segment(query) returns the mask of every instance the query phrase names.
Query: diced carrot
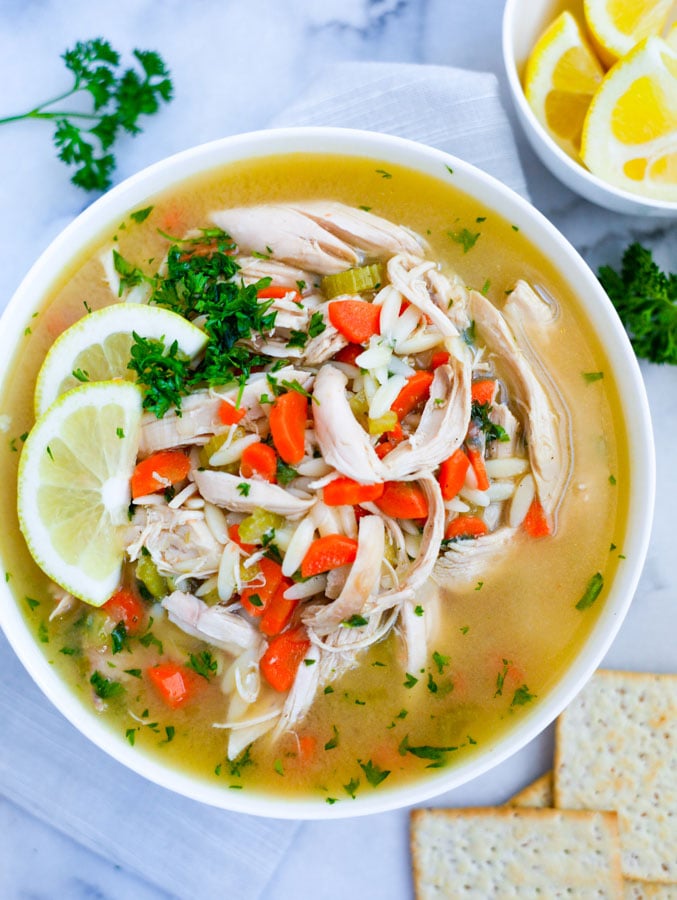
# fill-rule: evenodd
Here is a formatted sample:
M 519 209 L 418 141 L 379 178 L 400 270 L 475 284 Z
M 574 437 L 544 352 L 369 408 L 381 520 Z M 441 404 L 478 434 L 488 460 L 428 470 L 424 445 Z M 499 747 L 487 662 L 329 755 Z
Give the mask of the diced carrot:
M 296 287 L 291 287 L 275 285 L 271 285 L 257 291 L 257 298 L 262 299 L 282 299 L 289 295 L 289 299 L 293 302 L 298 303 L 302 301 L 301 295 Z
M 205 682 L 194 672 L 185 666 L 168 661 L 146 669 L 147 676 L 166 704 L 173 709 L 179 708 L 192 698 Z
M 372 336 L 380 333 L 380 319 L 381 307 L 367 301 L 355 300 L 344 300 L 329 303 L 328 312 L 330 322 L 339 332 L 351 342 L 358 344 L 365 343 Z
M 396 447 L 396 444 L 390 441 L 386 440 L 381 442 L 376 445 L 374 449 L 379 459 L 382 459 Z
M 522 525 L 525 530 L 531 537 L 537 538 L 551 535 L 550 526 L 541 504 L 537 497 L 533 499 Z
M 294 612 L 300 601 L 285 599 L 284 592 L 293 584 L 290 580 L 283 577 L 275 593 L 262 616 L 259 623 L 261 632 L 269 637 L 275 636 L 283 631 L 290 622 Z
M 243 550 L 248 553 L 250 553 L 256 549 L 256 545 L 242 542 L 239 533 L 239 524 L 236 523 L 229 526 L 228 531 L 229 538 L 239 546 Z
M 289 465 L 294 465 L 300 462 L 304 455 L 305 449 L 305 429 L 308 410 L 308 405 L 306 397 L 295 391 L 290 391 L 276 398 L 270 412 L 269 423 L 274 446 L 282 460 Z
M 219 407 L 218 413 L 220 421 L 225 425 L 229 426 L 238 424 L 246 414 L 246 410 L 242 407 L 237 407 L 227 400 L 223 400 Z
M 309 763 L 315 756 L 317 748 L 317 739 L 311 735 L 303 735 L 298 738 L 299 760 L 304 763 Z
M 385 482 L 383 495 L 375 502 L 379 509 L 387 515 L 394 518 L 413 519 L 422 519 L 428 517 L 428 502 L 425 494 L 419 486 L 412 482 Z
M 356 540 L 340 534 L 329 534 L 316 539 L 311 545 L 304 558 L 301 565 L 301 575 L 305 578 L 325 572 L 353 562 L 356 557 L 358 544 Z
M 468 443 L 466 452 L 476 477 L 477 483 L 477 490 L 484 491 L 489 488 L 490 484 L 486 470 L 483 454 L 480 449 Z
M 471 387 L 471 397 L 472 401 L 482 405 L 493 402 L 494 395 L 496 390 L 496 382 L 492 379 L 482 379 L 474 382 Z
M 485 522 L 480 518 L 476 516 L 466 515 L 460 515 L 449 523 L 445 531 L 445 539 L 449 540 L 461 537 L 470 537 L 474 538 L 488 533 L 488 528 Z
M 260 661 L 260 670 L 268 682 L 276 691 L 283 692 L 289 690 L 294 682 L 298 668 L 310 647 L 310 643 L 305 628 L 300 627 L 283 632 L 272 638 Z
M 356 359 L 360 354 L 364 352 L 364 347 L 358 344 L 351 343 L 342 348 L 334 355 L 333 359 L 339 362 L 357 366 Z
M 263 557 L 257 562 L 265 583 L 244 588 L 240 594 L 240 598 L 243 608 L 252 616 L 259 617 L 263 615 L 267 609 L 280 585 L 283 576 L 280 566 L 276 561 Z M 261 580 L 257 577 L 256 581 Z
M 145 619 L 145 607 L 142 600 L 129 590 L 122 588 L 115 592 L 111 597 L 102 607 L 106 614 L 117 623 L 123 622 L 128 634 L 133 635 L 139 631 Z
M 448 363 L 450 358 L 450 354 L 445 351 L 439 351 L 432 354 L 431 367 L 434 370 L 440 366 Z
M 347 477 L 339 477 L 325 485 L 323 492 L 323 501 L 328 506 L 355 505 L 376 500 L 383 494 L 384 484 L 362 484 Z
M 433 379 L 433 373 L 421 370 L 416 372 L 407 379 L 407 383 L 401 390 L 390 408 L 397 414 L 400 421 L 418 405 L 427 399 Z
M 462 448 L 458 448 L 449 458 L 441 463 L 438 474 L 438 479 L 443 499 L 450 500 L 457 496 L 463 485 L 465 480 L 466 474 L 470 464 L 468 457 Z
M 131 480 L 132 499 L 166 489 L 169 484 L 174 484 L 186 478 L 191 468 L 190 458 L 180 450 L 164 450 L 153 454 L 136 465 Z
M 270 483 L 276 483 L 277 457 L 274 449 L 268 445 L 260 442 L 248 445 L 243 451 L 240 464 L 240 473 L 245 478 L 256 476 Z

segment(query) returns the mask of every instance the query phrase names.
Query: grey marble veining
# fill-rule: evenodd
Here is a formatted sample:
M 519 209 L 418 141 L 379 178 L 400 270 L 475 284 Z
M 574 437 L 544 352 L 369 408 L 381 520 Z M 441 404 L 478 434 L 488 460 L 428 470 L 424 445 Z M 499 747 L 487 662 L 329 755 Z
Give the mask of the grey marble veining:
M 50 0 L 5 0 L 0 6 L 0 116 L 29 107 L 64 88 L 64 69 L 58 55 L 77 40 L 102 34 L 123 51 L 137 47 L 159 49 L 171 68 L 176 87 L 174 103 L 144 126 L 144 134 L 119 146 L 117 181 L 171 152 L 220 136 L 262 127 L 312 82 L 324 65 L 341 59 L 433 63 L 494 72 L 505 86 L 500 55 L 501 0 L 211 0 L 190 4 L 176 0 L 116 0 L 116 4 Z M 318 900 L 336 900 L 347 896 L 403 900 L 411 896 L 405 811 L 358 820 L 306 824 L 263 895 L 264 900 L 285 900 L 298 895 L 300 886 Z M 673 510 L 677 504 L 677 475 L 673 452 L 677 435 L 677 370 L 642 364 L 656 431 L 659 491 L 652 544 L 636 600 L 605 662 L 610 666 L 661 671 L 677 670 Z M 38 253 L 90 200 L 69 184 L 66 169 L 55 160 L 48 127 L 35 122 L 0 128 L 0 308 L 5 303 Z M 85 849 L 0 796 L 0 899 L 5 900 L 128 900 L 162 900 L 169 896 Z M 677 269 L 677 225 L 670 221 L 622 217 L 591 205 L 559 184 L 538 162 L 518 132 L 517 137 L 533 202 L 572 242 L 593 268 L 618 261 L 625 244 L 636 238 L 651 247 L 662 265 Z M 551 729 L 497 769 L 439 800 L 456 805 L 500 802 L 548 766 L 552 750 Z

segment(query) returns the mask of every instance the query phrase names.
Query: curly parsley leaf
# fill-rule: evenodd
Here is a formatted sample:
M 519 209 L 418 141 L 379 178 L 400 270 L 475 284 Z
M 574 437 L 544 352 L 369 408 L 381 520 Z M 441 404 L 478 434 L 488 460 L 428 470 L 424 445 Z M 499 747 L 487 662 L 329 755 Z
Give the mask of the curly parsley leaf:
M 664 273 L 654 261 L 651 251 L 636 242 L 628 246 L 623 254 L 620 273 L 607 265 L 599 269 L 598 278 L 612 301 L 628 333 L 637 356 L 658 363 L 677 364 L 677 273 Z
M 48 120 L 55 124 L 53 139 L 60 160 L 75 169 L 71 182 L 85 190 L 105 190 L 110 187 L 117 160 L 110 151 L 121 129 L 133 135 L 140 133 L 139 118 L 144 115 L 152 115 L 158 111 L 161 103 L 171 101 L 173 88 L 169 72 L 158 52 L 133 50 L 134 66 L 120 70 L 120 54 L 100 37 L 77 44 L 61 56 L 74 81 L 70 89 L 24 113 L 0 119 L 0 124 L 26 119 Z M 90 111 L 63 109 L 64 101 L 81 94 L 89 94 L 91 98 Z

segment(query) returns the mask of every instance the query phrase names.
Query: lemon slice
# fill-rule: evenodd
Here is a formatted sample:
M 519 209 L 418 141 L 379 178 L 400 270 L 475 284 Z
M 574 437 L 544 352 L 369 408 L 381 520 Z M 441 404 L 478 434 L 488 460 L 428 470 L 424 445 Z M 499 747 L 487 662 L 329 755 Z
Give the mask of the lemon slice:
M 25 442 L 20 460 L 18 482 L 18 511 L 20 527 L 32 556 L 47 575 L 69 592 L 95 606 L 101 606 L 119 585 L 123 557 L 123 532 L 130 502 L 130 479 L 136 462 L 142 407 L 142 395 L 139 388 L 126 381 L 85 384 L 61 396 L 36 423 Z
M 603 80 L 604 71 L 587 42 L 574 16 L 568 12 L 563 12 L 546 30 L 536 43 L 527 63 L 525 78 L 525 95 L 537 118 L 565 152 L 577 159 L 583 122 L 592 97 Z
M 117 303 L 87 315 L 66 330 L 52 345 L 38 374 L 35 395 L 36 417 L 41 415 L 60 394 L 72 389 L 84 381 L 96 382 L 116 379 L 135 380 L 135 373 L 127 368 L 133 342 L 132 331 L 145 338 L 163 339 L 167 347 L 177 340 L 179 350 L 188 358 L 193 358 L 203 349 L 207 341 L 205 333 L 180 315 L 160 307 L 134 303 Z
M 584 15 L 596 50 L 604 63 L 610 65 L 630 51 L 639 42 L 646 37 L 659 35 L 664 27 L 673 4 L 673 0 L 584 0 Z
M 677 201 L 677 54 L 662 38 L 650 37 L 641 42 L 608 72 L 588 111 L 583 129 L 581 155 L 584 162 L 592 172 L 612 184 L 634 193 L 661 200 Z

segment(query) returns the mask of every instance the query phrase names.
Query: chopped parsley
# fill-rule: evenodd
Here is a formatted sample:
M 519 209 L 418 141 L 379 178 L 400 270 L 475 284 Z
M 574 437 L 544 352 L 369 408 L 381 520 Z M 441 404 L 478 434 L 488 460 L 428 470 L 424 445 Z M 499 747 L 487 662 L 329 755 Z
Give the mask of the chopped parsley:
M 436 651 L 433 651 L 432 658 L 437 668 L 439 674 L 443 674 L 445 667 L 449 666 L 450 658 L 451 657 L 443 655 Z
M 511 702 L 511 706 L 516 706 L 525 705 L 535 699 L 536 695 L 531 693 L 530 692 L 526 684 L 524 684 L 515 690 L 513 698 Z
M 131 219 L 138 224 L 140 224 L 146 220 L 153 210 L 155 206 L 151 205 L 142 209 L 137 210 L 131 213 L 130 216 Z
M 490 417 L 490 413 L 492 408 L 492 403 L 487 403 L 481 404 L 474 400 L 471 405 L 471 420 L 473 424 L 485 434 L 487 441 L 497 440 L 500 442 L 506 442 L 511 439 L 503 427 L 493 422 Z
M 312 314 L 308 329 L 308 335 L 313 338 L 324 332 L 327 327 L 321 312 L 317 311 Z
M 249 495 L 251 489 L 251 485 L 245 482 L 242 482 L 237 485 L 237 490 L 240 495 L 246 497 Z
M 412 746 L 409 742 L 409 737 L 407 733 L 403 738 L 399 745 L 398 750 L 402 757 L 408 753 L 419 758 L 433 761 L 434 765 L 430 766 L 432 768 L 440 767 L 446 763 L 446 755 L 457 750 L 458 746 L 436 746 L 428 745 Z
M 126 627 L 124 621 L 120 621 L 115 627 L 111 633 L 111 643 L 112 653 L 116 654 L 125 650 L 129 650 L 129 641 Z
M 26 596 L 25 600 L 30 609 L 33 610 L 40 605 L 40 601 L 36 599 Z
M 427 686 L 429 692 L 434 693 L 438 693 L 438 686 L 433 678 L 432 673 L 428 673 Z
M 119 696 L 125 692 L 124 686 L 120 683 L 106 678 L 96 669 L 90 677 L 90 683 L 98 697 L 105 700 Z
M 368 619 L 358 614 L 353 614 L 349 619 L 343 620 L 341 624 L 347 627 L 353 628 L 358 627 L 364 626 L 368 624 Z
M 419 617 L 423 616 L 424 612 L 424 610 L 422 606 L 421 605 L 417 605 L 414 609 L 414 614 Z
M 384 781 L 391 773 L 391 771 L 382 769 L 377 765 L 373 763 L 371 759 L 364 763 L 358 759 L 358 764 L 363 771 L 369 784 L 376 787 Z
M 343 785 L 344 789 L 349 796 L 353 799 L 355 799 L 356 792 L 360 785 L 360 778 L 352 778 L 347 785 Z
M 466 253 L 474 247 L 481 233 L 473 233 L 466 228 L 464 228 L 459 231 L 448 231 L 447 234 L 450 239 L 455 242 L 460 244 L 463 248 L 463 252 Z
M 138 728 L 130 728 L 125 731 L 125 736 L 130 745 L 133 746 L 135 745 L 135 738 Z
M 406 688 L 411 688 L 418 683 L 418 678 L 411 674 L 407 672 L 406 675 L 405 680 L 402 685 Z
M 218 666 L 217 662 L 213 657 L 210 651 L 205 650 L 197 654 L 190 654 L 186 665 L 209 682 L 211 676 L 217 672 Z
M 503 667 L 501 671 L 497 674 L 496 683 L 496 690 L 494 696 L 494 698 L 503 694 L 504 683 L 510 667 L 512 665 L 511 661 L 504 658 L 502 661 Z
M 84 383 L 89 381 L 89 373 L 85 370 L 79 368 L 75 368 L 71 373 L 73 377 L 79 381 Z
M 333 733 L 333 737 L 331 738 L 325 743 L 324 748 L 327 751 L 336 748 L 339 744 L 339 733 L 336 725 L 332 725 Z
M 152 645 L 156 646 L 159 654 L 162 655 L 163 653 L 163 644 L 152 632 L 148 631 L 138 639 L 141 645 L 147 648 Z
M 290 465 L 286 463 L 279 457 L 277 457 L 276 468 L 276 478 L 279 485 L 286 486 L 298 476 L 298 471 Z
M 38 628 L 38 637 L 40 642 L 45 643 L 49 643 L 49 636 L 47 627 L 45 623 L 41 622 Z
M 596 372 L 586 372 L 582 373 L 584 380 L 588 383 L 593 383 L 600 380 L 604 378 L 604 371 L 598 371 Z
M 387 171 L 383 169 L 375 169 L 376 173 L 380 175 L 382 178 L 386 179 L 390 179 L 392 178 L 392 174 Z

